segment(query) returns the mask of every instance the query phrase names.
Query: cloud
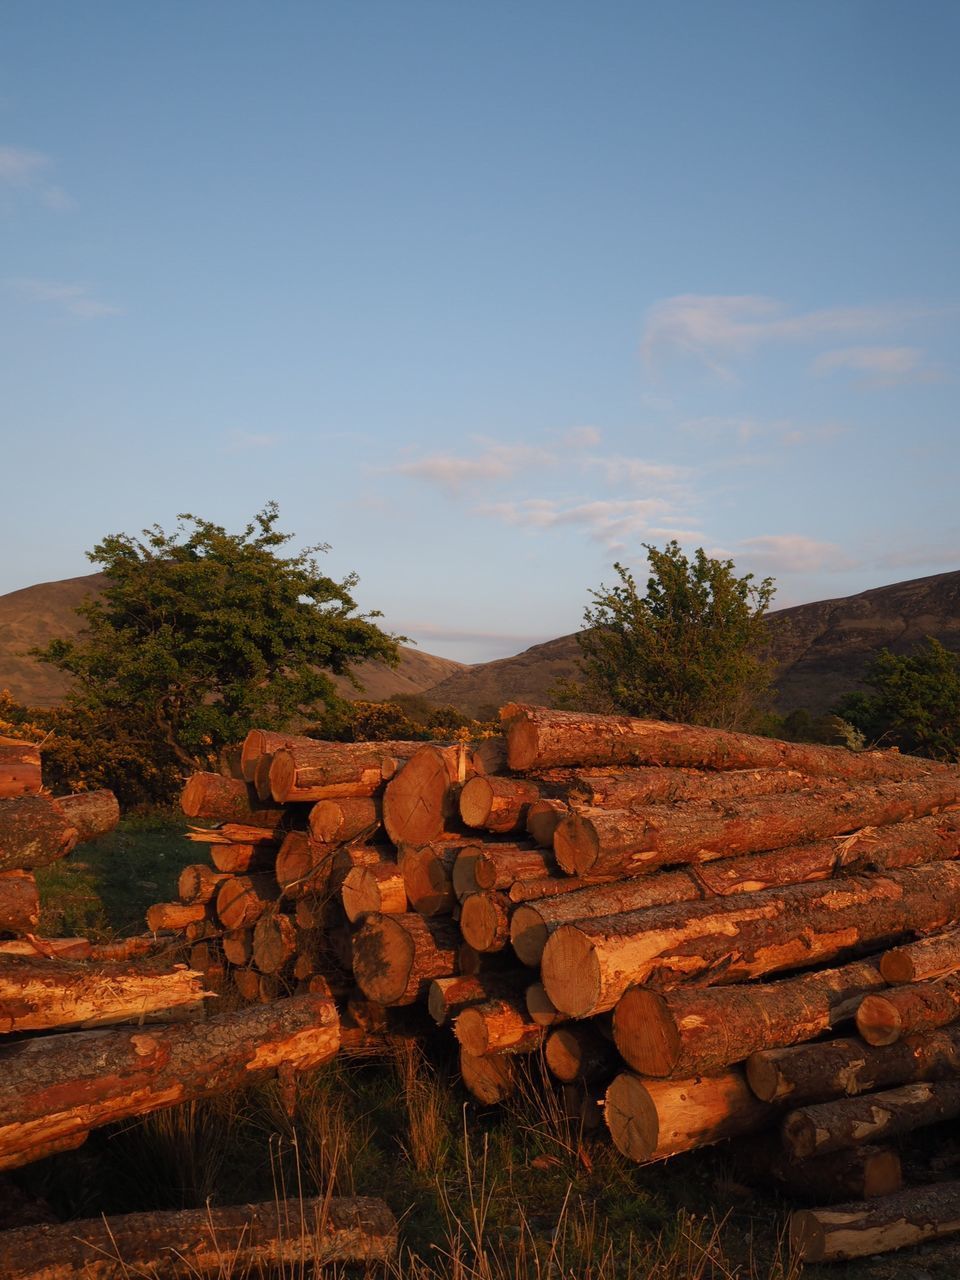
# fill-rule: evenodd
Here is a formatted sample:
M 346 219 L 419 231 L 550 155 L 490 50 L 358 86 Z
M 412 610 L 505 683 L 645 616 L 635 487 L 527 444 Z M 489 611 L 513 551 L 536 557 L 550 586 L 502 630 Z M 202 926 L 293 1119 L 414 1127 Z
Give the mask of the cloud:
M 273 433 L 260 433 L 241 431 L 232 433 L 228 446 L 230 452 L 242 452 L 272 448 L 280 443 L 282 437 Z
M 3 145 L 0 148 L 0 183 L 8 188 L 33 194 L 52 209 L 64 209 L 72 207 L 73 201 L 60 187 L 45 181 L 45 175 L 51 164 L 50 158 L 42 153 L 27 149 Z
M 467 486 L 509 479 L 527 467 L 556 465 L 558 460 L 555 454 L 541 448 L 519 444 L 504 444 L 489 442 L 481 452 L 471 457 L 448 454 L 436 454 L 393 465 L 387 471 L 424 480 L 452 493 L 457 493 Z
M 566 447 L 576 449 L 595 447 L 601 443 L 602 435 L 598 428 L 591 426 L 582 426 L 568 429 L 561 437 L 561 443 Z
M 746 356 L 764 343 L 808 343 L 832 335 L 856 336 L 892 327 L 924 314 L 920 309 L 888 306 L 827 308 L 808 312 L 791 312 L 785 302 L 759 295 L 708 295 L 688 294 L 667 298 L 653 305 L 648 312 L 640 345 L 641 355 L 651 368 L 663 357 L 678 353 L 701 361 L 719 377 L 731 381 L 735 376 L 726 361 L 732 356 Z
M 684 468 L 670 464 L 652 463 L 640 458 L 613 455 L 608 457 L 594 456 L 587 459 L 589 465 L 601 471 L 607 484 L 611 486 L 648 487 L 657 486 L 660 490 L 678 485 L 687 479 L 689 472 Z
M 68 283 L 24 279 L 8 282 L 19 293 L 33 301 L 56 306 L 69 315 L 89 319 L 109 317 L 123 314 L 123 308 L 100 300 L 93 296 L 88 286 Z
M 478 508 L 479 513 L 497 518 L 511 525 L 541 531 L 554 528 L 577 527 L 584 529 L 590 537 L 611 549 L 621 549 L 630 541 L 658 535 L 665 523 L 671 523 L 676 514 L 672 503 L 662 498 L 604 500 L 567 504 L 549 499 L 531 498 L 519 501 L 488 504 Z
M 843 434 L 848 429 L 840 424 L 831 422 L 810 424 L 798 423 L 788 419 L 778 419 L 767 421 L 741 416 L 706 416 L 685 421 L 681 425 L 682 429 L 693 433 L 725 439 L 732 439 L 743 447 L 761 439 L 787 447 L 797 447 L 812 444 L 819 444 Z
M 402 633 L 415 635 L 422 639 L 458 642 L 493 642 L 521 647 L 529 647 L 551 638 L 548 633 L 522 633 L 466 629 L 419 621 L 401 621 L 390 624 Z
M 938 377 L 937 371 L 925 364 L 925 353 L 918 348 L 910 347 L 855 346 L 825 352 L 813 362 L 812 369 L 814 373 L 821 376 L 839 371 L 849 371 L 865 375 L 861 380 L 861 385 L 880 387 L 920 381 L 931 381 Z
M 802 535 L 764 535 L 740 541 L 738 545 L 748 555 L 751 566 L 763 572 L 782 573 L 796 572 L 801 573 L 848 570 L 857 567 L 857 562 L 851 558 L 835 543 L 818 541 Z

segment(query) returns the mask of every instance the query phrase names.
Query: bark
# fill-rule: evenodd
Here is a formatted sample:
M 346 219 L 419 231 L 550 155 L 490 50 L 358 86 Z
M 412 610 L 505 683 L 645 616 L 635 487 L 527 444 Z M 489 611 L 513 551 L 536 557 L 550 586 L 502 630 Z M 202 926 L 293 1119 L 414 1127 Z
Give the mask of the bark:
M 452 873 L 452 886 L 457 899 L 461 902 L 470 894 L 489 888 L 507 888 L 517 879 L 522 879 L 524 868 L 532 878 L 546 876 L 553 868 L 553 862 L 538 850 L 519 844 L 495 844 L 474 842 L 462 846 L 454 863 Z M 519 874 L 512 874 L 511 865 Z
M 521 833 L 526 830 L 526 817 L 529 807 L 541 798 L 541 788 L 532 780 L 478 775 L 466 781 L 459 795 L 459 809 L 462 820 L 469 827 L 483 829 L 500 834 Z
M 92 964 L 85 961 L 19 956 L 0 956 L 0 1034 L 63 1028 L 103 1026 L 126 1021 L 170 1021 L 202 1015 L 204 992 L 201 974 L 179 965 L 173 967 L 148 964 Z
M 353 937 L 353 969 L 358 986 L 371 999 L 385 1005 L 410 1004 L 426 993 L 427 984 L 434 978 L 454 975 L 457 970 L 457 951 L 459 936 L 453 923 L 443 918 L 426 919 L 415 913 L 401 915 L 369 915 Z
M 542 799 L 529 806 L 526 818 L 526 829 L 532 840 L 541 847 L 552 849 L 555 830 L 560 821 L 570 813 L 570 806 L 564 801 L 557 799 Z
M 512 905 L 508 897 L 500 892 L 478 893 L 468 895 L 462 904 L 459 924 L 462 935 L 466 942 L 477 950 L 484 953 L 502 951 L 510 941 L 510 916 Z
M 291 918 L 271 907 L 259 917 L 254 926 L 252 938 L 252 956 L 255 967 L 263 974 L 277 974 L 295 954 L 297 938 L 295 922 Z
M 715 772 L 675 768 L 647 767 L 599 772 L 579 771 L 567 774 L 570 780 L 564 791 L 564 798 L 575 807 L 584 806 L 617 809 L 629 809 L 650 804 L 683 802 L 708 803 L 798 791 L 810 785 L 810 778 L 802 772 L 785 769 L 745 769 Z M 542 775 L 543 786 L 563 776 L 560 770 Z
M 392 842 L 396 845 L 406 844 L 421 847 L 439 839 L 458 816 L 458 800 L 461 787 L 474 772 L 469 750 L 465 744 L 450 746 L 422 745 L 408 761 L 399 775 L 388 784 L 383 798 L 383 823 Z
M 98 1031 L 29 1039 L 3 1049 L 0 1076 L 0 1168 L 13 1168 L 30 1162 L 39 1148 L 78 1138 L 93 1128 L 178 1103 L 255 1083 L 282 1068 L 285 1072 L 315 1067 L 335 1056 L 339 1040 L 339 1025 L 335 1005 L 324 998 L 305 996 L 268 1007 L 218 1015 L 207 1020 L 202 1036 L 189 1024 L 128 1031 Z
M 229 873 L 219 872 L 207 864 L 191 864 L 182 870 L 178 879 L 178 893 L 181 901 L 185 903 L 206 903 L 212 900 L 215 896 L 220 884 L 229 877 Z
M 184 903 L 179 901 L 158 903 L 148 908 L 146 915 L 147 928 L 153 932 L 168 930 L 183 930 L 189 923 L 206 919 L 206 906 L 202 903 Z
M 784 1148 L 793 1159 L 800 1159 L 863 1143 L 887 1140 L 960 1115 L 960 1080 L 919 1081 L 876 1093 L 807 1105 L 791 1112 L 784 1118 L 782 1133 Z
M 373 866 L 358 866 L 351 869 L 345 878 L 340 890 L 343 907 L 349 921 L 354 923 L 369 913 L 402 914 L 408 911 L 407 896 L 403 877 L 396 863 L 384 861 Z
M 857 1201 L 823 1208 L 796 1210 L 789 1216 L 789 1237 L 791 1250 L 805 1263 L 837 1262 L 889 1252 L 960 1232 L 960 1182 L 944 1182 L 922 1187 L 909 1188 L 879 1199 Z
M 753 1053 L 746 1062 L 747 1077 L 754 1094 L 765 1101 L 788 1099 L 793 1106 L 885 1089 L 913 1082 L 946 1078 L 960 1072 L 960 1028 L 954 1026 L 910 1037 L 889 1046 L 869 1046 L 858 1038 L 844 1038 L 781 1049 Z
M 31 868 L 46 865 L 69 854 L 79 841 L 79 829 L 52 797 L 41 795 L 26 795 L 19 797 L 0 801 L 0 872 Z
M 960 970 L 960 928 L 954 928 L 886 952 L 880 959 L 881 973 L 891 985 L 935 979 Z
M 309 745 L 302 745 L 279 749 L 273 756 L 269 772 L 270 787 L 273 799 L 279 802 L 308 801 L 314 802 L 325 799 L 370 797 L 381 792 L 384 784 L 396 774 L 405 760 L 423 744 L 394 742 L 346 743 L 313 742 Z
M 902 1169 L 899 1155 L 893 1147 L 870 1145 L 851 1148 L 796 1162 L 785 1156 L 778 1134 L 772 1132 L 753 1136 L 737 1146 L 734 1155 L 736 1171 L 750 1182 L 767 1188 L 772 1179 L 782 1192 L 795 1199 L 825 1203 L 890 1195 L 902 1188 Z
M 382 801 L 380 797 L 360 797 L 322 800 L 315 803 L 309 813 L 309 827 L 311 835 L 317 843 L 340 844 L 356 840 L 370 842 L 378 833 L 382 818 Z
M 950 1024 L 960 1018 L 960 976 L 953 974 L 940 979 L 896 987 L 864 997 L 857 1010 L 856 1023 L 858 1032 L 867 1043 L 874 1045 L 890 1044 L 911 1033 L 927 1031 Z
M 904 777 L 930 770 L 930 761 L 901 756 L 895 751 L 854 753 L 842 748 L 798 744 L 715 729 L 617 716 L 595 715 L 510 704 L 501 709 L 501 721 L 507 738 L 509 767 L 515 771 L 540 770 L 564 766 L 657 765 L 719 769 L 790 769 L 814 776 L 855 780 Z
M 628 1071 L 619 1074 L 606 1091 L 604 1114 L 613 1142 L 624 1155 L 637 1162 L 654 1161 L 731 1137 L 757 1130 L 770 1123 L 775 1112 L 752 1095 L 741 1072 L 732 1069 L 720 1075 L 673 1081 L 644 1080 Z
M 246 844 L 273 844 L 278 837 L 272 829 L 237 823 L 224 822 L 212 828 L 190 826 L 186 838 L 191 841 L 213 845 Z
M 473 1057 L 507 1053 L 529 1053 L 539 1048 L 546 1034 L 546 1030 L 530 1019 L 523 997 L 515 993 L 489 999 L 465 1008 L 454 1019 L 454 1033 L 463 1050 Z
M 476 1056 L 469 1054 L 461 1046 L 459 1058 L 461 1079 L 466 1090 L 478 1101 L 485 1105 L 492 1105 L 505 1101 L 515 1092 L 517 1082 L 515 1060 L 511 1055 L 495 1054 Z
M 898 823 L 891 827 L 866 827 L 837 842 L 840 864 L 851 873 L 894 870 L 930 862 L 954 860 L 960 857 L 960 814 L 948 812 Z
M 429 1014 L 438 1025 L 443 1025 L 470 1005 L 479 1004 L 496 997 L 514 994 L 522 989 L 522 981 L 517 974 L 494 974 L 461 975 L 434 979 L 429 985 L 427 995 L 427 1006 Z
M 333 1199 L 320 1197 L 194 1210 L 159 1211 L 20 1228 L 2 1233 L 4 1280 L 64 1280 L 82 1275 L 87 1280 L 111 1280 L 119 1274 L 162 1279 L 221 1275 L 227 1259 L 231 1273 L 258 1274 L 283 1270 L 286 1275 L 312 1264 L 315 1268 L 335 1263 L 393 1261 L 397 1250 L 397 1222 L 383 1201 L 370 1198 Z
M 229 843 L 209 845 L 210 859 L 215 869 L 219 872 L 244 874 L 272 870 L 276 862 L 277 844 Z
M 589 1083 L 609 1079 L 619 1065 L 617 1054 L 609 1040 L 590 1022 L 562 1025 L 550 1031 L 545 1044 L 544 1054 L 547 1065 L 554 1076 L 563 1083 L 570 1083 L 579 1080 Z
M 430 916 L 450 914 L 456 903 L 452 877 L 454 865 L 459 854 L 466 846 L 462 842 L 436 841 L 420 847 L 401 845 L 398 852 L 398 860 L 411 908 L 424 916 Z
M 183 813 L 190 818 L 200 818 L 227 823 L 234 823 L 270 831 L 275 830 L 284 819 L 284 811 L 280 806 L 260 802 L 251 786 L 243 781 L 208 772 L 198 772 L 190 776 L 181 794 L 180 803 Z
M 630 985 L 643 982 L 665 988 L 698 978 L 708 985 L 730 984 L 776 972 L 849 957 L 859 950 L 890 945 L 907 933 L 933 931 L 960 916 L 960 867 L 953 863 L 938 863 L 882 875 L 858 876 L 638 911 L 591 921 L 561 924 L 549 938 L 542 956 L 542 980 L 556 1007 L 578 1018 L 611 1008 Z
M 266 908 L 277 899 L 279 891 L 275 878 L 266 873 L 251 875 L 235 876 L 223 882 L 218 891 L 216 899 L 216 913 L 224 929 L 237 929 L 253 925 Z
M 317 740 L 303 736 L 281 732 L 258 729 L 250 729 L 241 747 L 241 769 L 243 778 L 250 783 L 254 781 L 259 763 L 264 757 L 271 758 L 275 752 L 283 748 L 298 746 L 310 747 L 317 745 Z
M 750 1053 L 809 1041 L 853 1017 L 863 996 L 886 986 L 875 961 L 866 960 L 769 984 L 747 984 L 707 989 L 687 987 L 663 993 L 644 986 L 632 986 L 619 1000 L 613 1015 L 614 1038 L 622 1058 L 638 1073 L 657 1077 L 708 1074 L 745 1059 Z
M 33 958 L 41 956 L 51 959 L 78 960 L 90 959 L 93 948 L 88 939 L 79 937 L 69 938 L 41 939 L 32 936 L 28 938 L 14 939 L 0 942 L 0 956 L 22 956 Z
M 11 738 L 0 738 L 0 798 L 10 798 L 18 796 L 39 793 L 42 787 L 40 747 L 35 744 Z
M 944 771 L 905 781 L 883 782 L 852 789 L 802 793 L 730 803 L 722 811 L 699 807 L 673 808 L 652 806 L 629 811 L 591 809 L 572 814 L 559 824 L 554 837 L 554 850 L 560 867 L 572 875 L 608 874 L 642 875 L 661 866 L 689 862 L 698 863 L 781 848 L 804 841 L 852 833 L 865 826 L 883 826 L 922 816 L 960 801 L 960 770 Z
M 39 923 L 40 909 L 39 896 L 35 878 L 30 872 L 17 870 L 0 872 L 0 932 L 29 933 Z

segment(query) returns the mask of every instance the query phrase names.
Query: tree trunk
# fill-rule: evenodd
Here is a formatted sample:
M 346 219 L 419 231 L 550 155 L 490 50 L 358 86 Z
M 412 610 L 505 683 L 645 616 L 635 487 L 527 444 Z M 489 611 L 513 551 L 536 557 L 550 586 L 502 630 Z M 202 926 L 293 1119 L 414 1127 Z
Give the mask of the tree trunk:
M 465 1008 L 454 1018 L 454 1033 L 463 1050 L 473 1057 L 495 1054 L 532 1052 L 540 1047 L 546 1034 L 545 1029 L 531 1021 L 522 995 L 514 994 L 492 998 Z
M 881 1092 L 807 1105 L 789 1113 L 783 1123 L 782 1135 L 785 1149 L 793 1159 L 802 1159 L 862 1143 L 888 1140 L 929 1125 L 952 1119 L 960 1115 L 960 1080 L 916 1082 Z
M 413 910 L 425 916 L 447 915 L 451 913 L 457 901 L 453 886 L 453 869 L 460 851 L 467 846 L 460 842 L 434 841 L 423 846 L 401 845 L 398 852 L 398 862 L 404 881 L 407 897 Z
M 204 992 L 201 974 L 178 964 L 172 969 L 155 964 L 92 964 L 88 962 L 20 956 L 0 956 L 0 1034 L 77 1027 L 91 1027 L 129 1021 L 170 1021 L 203 1015 Z
M 399 915 L 408 912 L 407 896 L 403 877 L 395 862 L 384 861 L 373 866 L 352 868 L 345 878 L 341 887 L 341 898 L 347 919 L 354 924 L 367 914 L 374 913 Z
M 540 847 L 552 849 L 555 830 L 560 821 L 570 813 L 570 806 L 564 801 L 557 799 L 544 799 L 530 805 L 526 819 L 526 829 L 532 840 Z
M 323 1197 L 191 1210 L 159 1211 L 28 1227 L 2 1233 L 5 1280 L 66 1280 L 81 1275 L 87 1280 L 111 1280 L 119 1274 L 160 1279 L 221 1276 L 226 1261 L 232 1274 L 292 1273 L 336 1263 L 377 1263 L 393 1261 L 397 1250 L 397 1223 L 384 1201 L 368 1198 L 334 1199 Z
M 207 903 L 214 898 L 221 883 L 229 877 L 229 873 L 219 872 L 207 864 L 191 864 L 182 870 L 178 879 L 178 893 L 181 901 L 185 903 Z
M 317 801 L 325 799 L 370 797 L 381 792 L 384 784 L 396 774 L 403 764 L 422 744 L 378 742 L 350 743 L 315 743 L 279 749 L 273 757 L 269 772 L 271 792 L 275 801 L 286 803 L 296 801 Z
M 910 1188 L 880 1199 L 861 1201 L 821 1208 L 798 1210 L 790 1214 L 789 1237 L 791 1248 L 803 1262 L 811 1263 L 845 1261 L 892 1251 L 960 1232 L 960 1182 L 945 1182 L 918 1188 Z
M 297 935 L 294 920 L 271 907 L 259 916 L 254 926 L 252 940 L 252 955 L 254 964 L 261 974 L 277 974 L 296 953 Z
M 388 784 L 383 798 L 383 823 L 391 840 L 398 848 L 401 844 L 421 847 L 439 839 L 458 816 L 458 800 L 461 787 L 474 773 L 469 750 L 464 743 L 453 746 L 421 745 L 420 749 L 407 763 L 401 773 Z
M 952 928 L 941 933 L 888 951 L 880 959 L 880 969 L 886 981 L 892 985 L 923 981 L 942 977 L 960 970 L 960 928 Z
M 865 960 L 830 970 L 818 971 L 780 982 L 711 988 L 683 988 L 663 993 L 644 986 L 633 986 L 624 993 L 614 1010 L 613 1029 L 617 1048 L 628 1065 L 640 1074 L 658 1077 L 708 1074 L 745 1059 L 752 1052 L 809 1041 L 854 1015 L 862 996 L 885 986 L 875 961 Z
M 548 940 L 542 956 L 542 980 L 555 1006 L 577 1018 L 612 1008 L 627 987 L 637 983 L 654 983 L 664 989 L 697 978 L 711 985 L 727 984 L 848 956 L 860 948 L 888 946 L 907 932 L 935 930 L 960 916 L 960 865 L 940 863 L 882 875 L 860 876 L 637 911 L 599 920 L 561 924 Z
M 814 776 L 855 780 L 904 777 L 929 770 L 931 761 L 901 756 L 896 751 L 854 753 L 842 748 L 798 744 L 722 730 L 618 716 L 596 715 L 509 704 L 501 709 L 501 720 L 507 740 L 509 768 L 520 772 L 565 766 L 656 765 L 721 769 L 791 769 Z
M 15 1168 L 32 1161 L 37 1151 L 55 1142 L 80 1140 L 88 1130 L 177 1103 L 252 1084 L 278 1071 L 305 1070 L 333 1058 L 339 1043 L 339 1021 L 332 1001 L 306 995 L 265 1007 L 218 1015 L 206 1021 L 202 1036 L 189 1024 L 128 1031 L 98 1031 L 29 1039 L 3 1049 L 0 1058 L 0 1168 Z
M 444 1025 L 467 1007 L 500 997 L 513 995 L 522 990 L 522 979 L 516 974 L 493 974 L 462 975 L 435 979 L 429 984 L 427 995 L 427 1006 L 429 1014 L 438 1025 Z
M 484 829 L 498 834 L 519 833 L 526 831 L 526 817 L 529 806 L 541 798 L 541 788 L 532 780 L 477 775 L 466 782 L 459 795 L 459 809 L 462 820 L 468 827 Z
M 643 1080 L 630 1072 L 621 1072 L 606 1091 L 604 1114 L 614 1145 L 630 1159 L 640 1163 L 658 1160 L 738 1135 L 755 1131 L 772 1122 L 775 1112 L 751 1094 L 741 1072 L 731 1070 L 718 1076 L 672 1081 Z
M 426 993 L 427 984 L 434 978 L 454 975 L 457 970 L 458 933 L 452 922 L 442 917 L 427 919 L 415 913 L 401 915 L 369 915 L 353 937 L 353 970 L 359 987 L 371 999 L 385 1005 L 410 1004 Z
M 874 1045 L 888 1045 L 911 1033 L 931 1030 L 951 1023 L 960 1018 L 960 976 L 954 974 L 928 982 L 900 986 L 864 997 L 857 1010 L 856 1023 L 858 1032 L 867 1043 Z
M 461 1079 L 465 1088 L 476 1100 L 485 1105 L 499 1104 L 509 1098 L 516 1091 L 516 1071 L 515 1060 L 511 1055 L 495 1054 L 476 1056 L 469 1054 L 461 1046 L 459 1058 Z
M 507 896 L 498 892 L 478 893 L 468 895 L 462 904 L 459 924 L 461 934 L 468 944 L 484 953 L 502 951 L 510 942 L 510 915 L 513 905 Z
M 0 738 L 0 798 L 8 798 L 39 793 L 42 787 L 41 764 L 41 755 L 39 745 L 12 738 Z
M 776 849 L 800 842 L 854 832 L 865 826 L 885 826 L 929 813 L 960 801 L 960 771 L 943 772 L 906 781 L 886 782 L 841 791 L 800 793 L 729 804 L 721 811 L 697 807 L 680 808 L 654 807 L 624 811 L 590 809 L 572 814 L 559 824 L 554 836 L 554 850 L 560 867 L 572 875 L 607 874 L 641 875 L 669 863 L 701 862 Z
M 248 783 L 209 772 L 198 772 L 190 776 L 181 794 L 180 803 L 183 813 L 190 818 L 200 818 L 228 823 L 235 823 L 271 831 L 275 830 L 284 819 L 284 810 L 278 805 L 261 803 Z
M 554 1076 L 563 1083 L 570 1083 L 579 1080 L 590 1083 L 608 1080 L 619 1066 L 617 1054 L 610 1042 L 590 1021 L 559 1026 L 550 1031 L 545 1045 L 544 1054 L 547 1065 Z
M 321 800 L 315 803 L 309 813 L 309 828 L 314 841 L 323 844 L 341 844 L 360 839 L 368 844 L 378 833 L 382 818 L 382 801 L 380 797 L 346 798 Z
M 279 890 L 275 878 L 267 873 L 232 877 L 221 884 L 216 897 L 216 913 L 224 929 L 238 929 L 253 925 L 266 908 L 278 898 Z
M 35 878 L 30 872 L 15 870 L 0 873 L 0 933 L 28 933 L 38 925 L 40 913 L 40 903 Z
M 498 859 L 500 868 L 506 868 L 510 860 L 514 859 L 514 865 L 527 868 L 541 877 L 549 873 L 553 866 L 552 860 L 538 850 L 517 844 L 504 844 L 500 845 L 472 842 L 462 846 L 454 863 L 452 873 L 452 883 L 454 894 L 461 903 L 469 895 L 492 885 L 482 885 L 477 875 L 477 868 L 486 860 L 489 851 Z M 483 872 L 486 880 L 497 879 L 497 863 Z M 506 885 L 497 887 L 506 887 L 519 877 L 512 876 L 506 871 Z

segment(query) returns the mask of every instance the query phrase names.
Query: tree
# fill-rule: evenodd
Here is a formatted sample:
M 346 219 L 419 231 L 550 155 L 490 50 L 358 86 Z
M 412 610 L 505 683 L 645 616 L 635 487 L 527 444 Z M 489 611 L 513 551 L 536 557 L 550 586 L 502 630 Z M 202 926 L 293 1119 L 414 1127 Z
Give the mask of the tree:
M 253 724 L 282 729 L 297 715 L 315 715 L 340 700 L 328 673 L 349 674 L 352 663 L 373 658 L 396 664 L 399 638 L 385 633 L 371 620 L 379 614 L 358 614 L 351 593 L 358 579 L 352 573 L 339 583 L 320 573 L 315 556 L 329 548 L 322 544 L 285 557 L 279 551 L 294 536 L 277 530 L 278 506 L 269 502 L 238 535 L 194 515 L 182 515 L 173 535 L 154 525 L 138 538 L 123 534 L 107 536 L 87 557 L 107 574 L 103 593 L 78 607 L 86 627 L 75 640 L 57 640 L 35 654 L 73 677 L 70 707 L 89 716 L 104 733 L 119 736 L 159 763 L 175 763 L 179 772 L 208 767 L 222 746 L 240 740 Z
M 868 665 L 863 680 L 874 692 L 849 694 L 838 707 L 838 713 L 857 727 L 869 742 L 897 745 L 903 751 L 955 762 L 960 756 L 960 655 L 946 648 L 934 638 L 928 636 L 923 645 L 910 655 L 896 655 L 884 647 Z
M 765 615 L 775 590 L 770 577 L 755 584 L 752 573 L 737 578 L 733 562 L 708 557 L 702 547 L 688 560 L 675 540 L 662 550 L 645 543 L 650 569 L 646 595 L 640 596 L 634 575 L 620 563 L 613 565 L 621 581 L 616 585 L 589 592 L 595 603 L 584 610 L 585 629 L 579 633 L 581 683 L 575 687 L 582 707 L 674 721 L 732 728 L 748 724 L 769 690 L 773 664 L 762 656 L 766 638 Z

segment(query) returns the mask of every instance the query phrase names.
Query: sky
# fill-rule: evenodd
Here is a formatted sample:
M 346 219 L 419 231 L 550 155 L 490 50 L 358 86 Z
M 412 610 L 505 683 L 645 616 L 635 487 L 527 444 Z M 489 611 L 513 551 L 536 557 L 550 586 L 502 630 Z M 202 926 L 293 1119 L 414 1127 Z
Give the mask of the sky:
M 646 575 L 646 544 L 700 547 L 776 584 L 780 608 L 960 568 L 958 445 L 960 6 L 953 0 L 677 0 L 673 3 L 457 0 L 167 0 L 5 0 L 0 50 L 0 593 L 94 570 L 84 554 L 106 535 L 175 524 L 186 511 L 238 531 L 272 499 L 294 547 L 329 543 L 322 568 L 335 579 L 358 573 L 357 604 L 429 652 L 471 663 L 508 655 L 579 627 L 591 592 L 616 581 L 615 561 Z

